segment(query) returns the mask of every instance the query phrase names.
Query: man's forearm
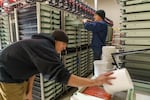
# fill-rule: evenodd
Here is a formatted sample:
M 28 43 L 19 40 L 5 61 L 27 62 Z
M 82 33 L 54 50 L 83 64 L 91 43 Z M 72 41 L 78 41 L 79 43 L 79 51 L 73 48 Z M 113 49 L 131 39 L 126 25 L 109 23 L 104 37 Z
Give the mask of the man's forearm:
M 67 85 L 75 87 L 86 87 L 93 86 L 97 86 L 101 85 L 106 84 L 112 85 L 110 81 L 111 80 L 116 78 L 111 76 L 113 73 L 114 72 L 107 72 L 103 74 L 102 74 L 96 78 L 94 79 L 90 79 L 77 76 L 72 74 L 69 79 L 68 82 L 68 84 Z
M 35 75 L 33 75 L 33 76 L 29 78 L 28 83 L 27 93 L 32 93 L 33 84 L 34 84 Z
M 92 86 L 96 85 L 96 81 L 91 79 L 80 77 L 72 74 L 70 77 L 69 81 L 68 82 L 69 87 L 70 86 L 77 87 L 83 87 Z

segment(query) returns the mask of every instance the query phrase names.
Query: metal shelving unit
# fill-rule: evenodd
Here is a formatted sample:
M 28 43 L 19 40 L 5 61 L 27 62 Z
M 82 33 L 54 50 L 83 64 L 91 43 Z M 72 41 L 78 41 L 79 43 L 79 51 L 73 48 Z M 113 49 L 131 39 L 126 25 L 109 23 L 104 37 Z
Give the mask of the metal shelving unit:
M 39 14 L 38 14 L 37 18 L 38 16 L 39 24 L 39 29 L 40 27 L 39 32 L 48 33 L 52 33 L 53 31 L 61 28 L 61 19 L 60 21 L 61 17 L 61 12 L 60 10 L 53 7 L 48 6 L 50 5 L 39 4 L 41 3 L 37 4 L 37 6 L 39 10 L 37 10 Z
M 143 49 L 150 48 L 150 36 L 149 32 L 150 28 L 150 13 L 149 9 L 150 5 L 150 0 L 120 0 L 121 2 L 122 7 L 121 10 L 122 14 L 121 19 L 122 23 L 121 24 L 121 30 L 122 36 L 121 40 L 122 46 L 125 51 Z M 150 68 L 150 57 L 150 52 L 148 51 L 149 52 L 144 52 L 139 54 L 127 55 L 125 56 L 123 60 L 124 64 L 124 67 L 126 67 L 134 80 L 142 81 L 141 85 L 142 84 L 148 84 L 148 86 L 150 86 L 149 82 Z
M 32 35 L 42 33 L 46 33 L 51 34 L 54 30 L 61 29 L 65 30 L 67 34 L 69 37 L 69 43 L 67 48 L 69 48 L 70 50 L 67 49 L 67 54 L 63 55 L 62 56 L 62 60 L 65 65 L 65 66 L 70 72 L 76 75 L 83 76 L 85 77 L 90 74 L 93 63 L 93 59 L 92 52 L 89 46 L 91 43 L 92 33 L 84 29 L 83 24 L 80 19 L 82 19 L 80 17 L 72 13 L 65 11 L 62 10 L 58 8 L 55 8 L 47 4 L 38 2 L 31 5 L 29 5 L 23 8 L 18 9 L 14 9 L 14 12 L 10 15 L 0 15 L 0 32 L 1 37 L 2 47 L 3 48 L 9 44 L 11 40 L 14 42 L 26 39 L 30 39 Z M 44 76 L 41 74 L 37 74 L 34 82 L 33 91 L 33 100 L 57 100 L 60 95 L 61 95 L 71 87 L 69 87 L 60 83 L 55 82 L 54 80 L 48 80 L 46 76 Z M 11 16 L 10 18 L 8 17 Z M 6 34 L 9 33 L 11 34 Z
M 74 53 L 70 53 L 63 56 L 63 61 L 65 66 L 69 71 L 71 73 L 75 75 L 78 75 L 78 69 L 79 71 L 78 66 L 78 57 L 77 52 L 72 52 Z M 66 85 L 64 85 L 64 91 L 67 91 L 70 87 Z
M 24 39 L 30 39 L 33 34 L 37 34 L 42 32 L 43 33 L 49 33 L 49 34 L 53 31 L 61 28 L 61 24 L 60 19 L 61 14 L 60 10 L 59 10 L 55 8 L 51 7 L 48 5 L 40 3 L 37 3 L 33 5 L 25 8 L 19 9 L 15 9 L 15 14 L 16 30 L 17 36 L 16 34 L 17 41 Z M 33 90 L 33 100 L 51 100 L 55 99 L 60 95 L 63 93 L 63 85 L 54 81 L 50 81 L 46 80 L 42 74 L 38 74 L 35 79 Z
M 83 28 L 79 30 L 80 36 L 80 41 L 81 39 L 80 43 L 80 46 L 84 45 L 88 45 L 88 31 Z
M 92 39 L 92 32 L 89 31 L 88 34 L 88 45 L 91 45 Z
M 17 23 L 16 22 L 17 34 L 17 41 L 24 39 L 28 39 L 31 38 L 32 35 L 37 33 L 37 16 L 36 11 L 36 7 L 35 5 L 33 6 L 21 9 L 17 10 L 19 9 L 15 9 L 15 15 L 16 21 Z
M 65 66 L 69 71 L 69 72 L 73 74 L 78 75 L 78 70 L 77 57 L 77 52 L 73 53 L 67 54 L 64 56 L 64 61 L 63 61 L 65 65 Z
M 88 51 L 88 73 L 91 73 L 93 70 L 93 58 L 94 60 L 93 56 L 93 52 L 91 48 L 89 48 Z
M 77 38 L 77 27 L 75 23 L 72 23 L 77 20 L 77 16 L 74 15 L 70 13 L 66 12 L 65 13 L 64 17 L 65 19 L 65 28 L 64 28 L 69 38 L 69 42 L 67 47 L 70 48 L 76 48 L 77 46 L 77 41 L 78 43 Z
M 36 76 L 33 87 L 33 100 L 40 100 L 42 98 L 41 95 L 41 87 L 40 80 L 41 82 L 40 78 L 40 74 L 36 75 Z
M 1 15 L 0 16 L 0 42 L 1 48 L 0 49 L 2 49 L 9 45 L 11 42 L 11 38 L 10 29 L 9 20 L 9 16 L 7 14 L 3 14 Z
M 81 49 L 79 53 L 80 54 L 79 59 L 80 59 L 79 62 L 79 72 L 80 74 L 79 75 L 83 77 L 86 77 L 88 74 L 88 48 L 87 48 L 83 50 Z

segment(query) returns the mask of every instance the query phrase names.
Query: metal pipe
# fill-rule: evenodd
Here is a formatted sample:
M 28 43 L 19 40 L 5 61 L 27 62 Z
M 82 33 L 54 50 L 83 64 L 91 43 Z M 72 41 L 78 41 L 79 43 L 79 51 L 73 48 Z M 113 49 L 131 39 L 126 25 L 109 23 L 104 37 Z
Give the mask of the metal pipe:
M 116 60 L 116 56 L 123 56 L 133 54 L 141 53 L 146 51 L 150 51 L 150 48 L 145 49 L 135 50 L 134 50 L 122 52 L 117 53 L 113 53 L 111 54 L 114 61 L 114 63 L 116 66 L 116 68 L 120 69 L 120 67 Z
M 94 7 L 96 11 L 98 8 L 98 0 L 94 0 Z

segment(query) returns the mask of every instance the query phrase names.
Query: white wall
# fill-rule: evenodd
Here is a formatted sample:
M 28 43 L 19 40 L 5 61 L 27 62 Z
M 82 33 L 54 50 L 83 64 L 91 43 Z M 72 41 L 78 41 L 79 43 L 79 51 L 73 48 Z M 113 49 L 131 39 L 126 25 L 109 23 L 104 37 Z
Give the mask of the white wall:
M 106 14 L 106 18 L 107 17 L 112 20 L 113 20 L 114 24 L 113 28 L 114 28 L 115 31 L 119 31 L 118 30 L 120 26 L 120 18 L 121 14 L 120 10 L 120 6 L 117 2 L 117 0 L 98 0 L 98 9 L 102 9 L 105 10 Z
M 113 28 L 114 28 L 115 31 L 119 31 L 118 30 L 120 26 L 119 22 L 120 24 L 120 17 L 121 15 L 120 10 L 120 6 L 117 2 L 117 0 L 97 0 L 98 2 L 98 9 L 102 9 L 105 10 L 106 14 L 106 18 L 107 17 L 112 20 L 113 20 L 114 24 Z M 91 6 L 93 9 L 94 7 L 94 0 L 81 0 Z

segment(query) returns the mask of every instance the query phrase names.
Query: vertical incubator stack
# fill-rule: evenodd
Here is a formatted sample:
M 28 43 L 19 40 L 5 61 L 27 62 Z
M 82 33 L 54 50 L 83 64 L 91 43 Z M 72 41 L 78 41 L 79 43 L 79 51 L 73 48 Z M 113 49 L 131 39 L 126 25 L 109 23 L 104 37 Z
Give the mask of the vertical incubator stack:
M 10 29 L 9 22 L 9 18 L 8 14 L 3 14 L 1 15 L 0 16 L 0 49 L 2 49 L 9 45 L 11 42 L 11 38 Z
M 149 35 L 150 29 L 150 10 L 149 12 L 150 6 L 150 0 L 119 0 L 122 2 L 120 2 L 122 6 L 121 10 L 122 14 L 121 19 L 121 36 L 122 34 L 121 42 L 122 46 L 125 51 L 131 50 L 135 50 L 140 49 L 150 48 L 150 33 Z M 136 54 L 126 55 L 123 60 L 124 65 L 128 70 L 134 80 L 139 82 L 139 83 L 134 85 L 138 86 L 134 88 L 139 88 L 144 90 L 149 91 L 150 83 L 149 84 L 150 80 L 150 52 L 144 52 L 142 53 Z M 143 84 L 139 84 L 141 83 L 145 83 Z
M 62 61 L 67 69 L 69 70 L 69 72 L 74 74 L 80 76 L 86 77 L 91 74 L 93 65 L 93 53 L 91 48 L 90 47 L 92 37 L 92 33 L 84 29 L 83 23 L 81 21 L 83 17 L 89 18 L 91 19 L 92 18 L 94 13 L 94 9 L 91 8 L 79 0 L 75 0 L 75 2 L 72 2 L 72 0 L 67 0 L 64 2 L 61 0 L 57 0 L 57 2 L 54 0 L 49 0 L 49 2 L 34 2 L 30 4 L 26 4 L 19 8 L 15 7 L 17 8 L 10 7 L 13 8 L 8 14 L 2 13 L 0 16 L 0 37 L 1 49 L 5 48 L 5 47 L 14 42 L 15 42 L 26 39 L 30 39 L 32 35 L 41 33 L 45 33 L 50 34 L 55 30 L 60 29 L 64 30 L 67 34 L 69 38 L 69 42 L 67 48 L 67 50 L 61 56 Z M 60 83 L 58 83 L 53 80 L 49 80 L 42 75 L 43 74 L 38 74 L 35 79 L 33 89 L 33 100 L 57 100 L 60 95 L 61 95 L 71 87 L 69 87 Z M 16 4 L 11 4 L 14 5 Z
M 54 30 L 61 29 L 65 30 L 69 38 L 69 42 L 65 53 L 61 55 L 62 59 L 62 61 L 67 69 L 69 70 L 69 72 L 79 76 L 84 76 L 84 77 L 88 76 L 91 72 L 92 71 L 93 53 L 90 47 L 90 42 L 92 37 L 92 33 L 84 29 L 83 24 L 81 21 L 81 16 L 78 16 L 70 12 L 59 9 L 60 8 L 53 7 L 45 3 L 41 3 L 37 2 L 36 3 L 26 7 L 19 9 L 15 9 L 13 14 L 12 17 L 14 17 L 13 28 L 12 27 L 13 34 L 15 30 L 15 35 L 12 36 L 17 40 L 14 40 L 13 42 L 26 39 L 30 39 L 32 35 L 36 34 L 43 33 L 51 34 Z M 60 83 L 58 83 L 53 80 L 49 80 L 45 78 L 42 74 L 37 74 L 34 82 L 33 91 L 33 100 L 55 100 L 66 91 L 71 87 L 69 87 Z

